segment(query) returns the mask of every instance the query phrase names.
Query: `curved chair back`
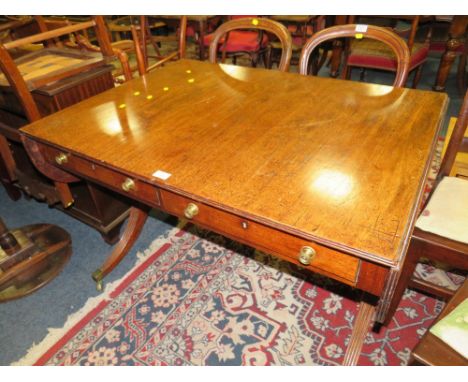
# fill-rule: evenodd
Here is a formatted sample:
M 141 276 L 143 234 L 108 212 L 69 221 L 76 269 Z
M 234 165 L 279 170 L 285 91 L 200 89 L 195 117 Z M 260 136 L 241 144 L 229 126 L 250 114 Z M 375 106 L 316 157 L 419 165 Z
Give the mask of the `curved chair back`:
M 362 38 L 371 38 L 382 42 L 389 46 L 395 54 L 397 59 L 397 67 L 396 76 L 393 85 L 395 87 L 403 87 L 407 79 L 409 71 L 410 53 L 406 42 L 400 37 L 389 29 L 375 26 L 367 25 L 350 24 L 346 25 L 334 26 L 323 30 L 315 34 L 307 41 L 302 50 L 299 65 L 300 74 L 307 74 L 309 58 L 314 49 L 323 42 L 328 40 L 347 37 Z
M 281 43 L 282 49 L 282 54 L 278 70 L 286 72 L 289 68 L 292 51 L 292 39 L 289 32 L 285 26 L 275 21 L 264 18 L 241 18 L 239 19 L 234 19 L 222 24 L 213 34 L 213 38 L 209 48 L 209 59 L 211 63 L 216 63 L 217 50 L 221 37 L 234 30 L 261 30 L 272 33 L 278 37 Z

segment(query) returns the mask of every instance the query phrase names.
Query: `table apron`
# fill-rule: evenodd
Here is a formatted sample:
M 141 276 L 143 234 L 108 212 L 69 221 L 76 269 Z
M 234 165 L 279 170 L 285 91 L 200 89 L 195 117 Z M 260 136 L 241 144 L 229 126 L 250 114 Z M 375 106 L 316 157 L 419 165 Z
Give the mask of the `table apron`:
M 380 296 L 383 292 L 389 268 L 357 257 L 337 249 L 325 246 L 278 229 L 226 211 L 199 201 L 196 196 L 190 197 L 180 195 L 126 173 L 90 159 L 40 143 L 40 150 L 46 161 L 62 169 L 81 177 L 97 183 L 147 205 L 164 211 L 172 215 L 187 219 L 185 212 L 188 205 L 193 203 L 197 208 L 197 214 L 188 220 L 199 226 L 209 229 L 242 243 L 280 258 L 294 264 L 357 288 L 376 296 Z M 301 264 L 299 260 L 299 253 L 304 246 L 311 247 L 315 253 L 308 266 Z

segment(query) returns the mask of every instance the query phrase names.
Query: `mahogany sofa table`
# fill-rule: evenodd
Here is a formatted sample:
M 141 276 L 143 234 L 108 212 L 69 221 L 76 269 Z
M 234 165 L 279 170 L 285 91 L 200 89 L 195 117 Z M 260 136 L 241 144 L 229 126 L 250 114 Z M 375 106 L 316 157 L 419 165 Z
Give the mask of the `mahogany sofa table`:
M 380 323 L 385 322 L 402 268 L 447 103 L 446 94 L 308 76 L 189 60 L 180 60 L 22 128 L 23 140 L 37 166 L 49 177 L 66 183 L 84 178 L 126 195 L 135 201 L 126 230 L 109 258 L 93 276 L 98 282 L 113 269 L 135 241 L 151 206 L 188 219 L 199 225 L 349 285 L 380 299 L 374 318 L 369 304 L 364 304 L 356 320 L 356 338 L 363 338 L 372 319 Z

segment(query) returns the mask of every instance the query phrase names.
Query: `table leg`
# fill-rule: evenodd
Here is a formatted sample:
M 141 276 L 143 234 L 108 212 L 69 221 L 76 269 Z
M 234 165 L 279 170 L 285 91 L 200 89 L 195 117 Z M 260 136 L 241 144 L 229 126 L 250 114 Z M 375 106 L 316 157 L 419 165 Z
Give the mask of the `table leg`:
M 412 237 L 405 259 L 400 270 L 391 270 L 388 277 L 389 279 L 387 283 L 390 287 L 386 288 L 377 308 L 376 318 L 376 322 L 384 326 L 388 326 L 400 302 L 405 291 L 409 284 L 417 264 L 418 260 L 421 256 L 422 247 L 420 241 Z
M 468 16 L 456 15 L 458 16 L 454 16 L 449 31 L 449 37 L 446 43 L 446 49 L 441 59 L 439 66 L 435 84 L 433 88 L 437 91 L 444 91 L 446 82 L 452 65 L 457 55 L 456 51 L 463 43 L 465 39 L 464 37 L 468 24 Z
M 114 269 L 128 252 L 138 238 L 141 231 L 148 216 L 149 207 L 132 207 L 130 210 L 129 219 L 126 227 L 119 241 L 113 249 L 111 253 L 100 267 L 92 274 L 92 278 L 96 281 L 98 290 L 102 290 L 102 282 L 104 277 Z
M 368 332 L 371 327 L 375 313 L 375 308 L 374 306 L 363 301 L 361 301 L 358 313 L 356 318 L 351 336 L 347 350 L 345 354 L 342 366 L 352 366 L 357 365 L 364 341 Z

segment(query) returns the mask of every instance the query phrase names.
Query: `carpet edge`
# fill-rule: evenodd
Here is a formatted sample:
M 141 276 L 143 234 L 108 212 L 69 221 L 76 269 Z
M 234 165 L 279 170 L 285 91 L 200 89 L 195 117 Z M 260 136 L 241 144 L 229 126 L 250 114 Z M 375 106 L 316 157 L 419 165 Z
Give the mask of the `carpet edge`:
M 170 238 L 177 234 L 185 226 L 185 222 L 180 221 L 178 225 L 165 232 L 159 236 L 151 243 L 149 247 L 142 252 L 138 251 L 136 254 L 136 259 L 135 263 L 127 273 L 120 278 L 106 285 L 104 291 L 100 295 L 88 298 L 84 305 L 79 310 L 68 315 L 62 328 L 48 328 L 46 336 L 37 344 L 33 343 L 28 349 L 25 355 L 16 361 L 12 362 L 9 366 L 30 366 L 35 364 L 49 348 L 53 346 L 65 334 L 82 320 L 89 312 L 97 307 L 101 303 L 110 300 L 110 296 L 121 283 L 135 271 L 135 268 L 139 266 Z

